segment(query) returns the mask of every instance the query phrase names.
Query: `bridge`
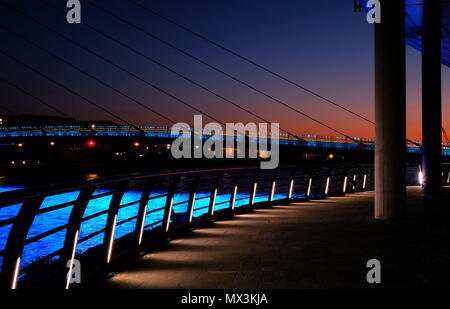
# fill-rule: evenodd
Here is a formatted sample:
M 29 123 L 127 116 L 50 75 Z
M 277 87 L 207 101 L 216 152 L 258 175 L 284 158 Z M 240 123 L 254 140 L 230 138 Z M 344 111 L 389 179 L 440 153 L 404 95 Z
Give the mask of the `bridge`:
M 64 143 L 64 138 L 73 137 L 84 138 L 85 140 L 93 138 L 105 138 L 124 137 L 135 138 L 135 140 L 156 139 L 164 139 L 170 142 L 181 136 L 181 134 L 172 132 L 172 128 L 166 127 L 154 127 L 150 126 L 140 127 L 118 126 L 97 126 L 93 127 L 89 126 L 51 126 L 29 127 L 12 127 L 4 126 L 0 128 L 0 142 L 4 146 L 16 146 L 23 145 L 24 140 L 31 140 L 42 137 L 59 139 Z M 307 134 L 297 134 L 293 135 L 281 133 L 276 135 L 262 136 L 246 135 L 251 139 L 256 141 L 263 139 L 269 144 L 275 142 L 281 145 L 310 148 L 325 148 L 334 149 L 365 150 L 374 151 L 375 147 L 375 139 L 352 137 L 352 141 L 345 137 L 333 136 L 323 136 Z M 202 139 L 208 139 L 214 136 L 225 139 L 229 136 L 237 140 L 244 138 L 237 134 L 231 135 L 224 133 L 216 133 L 205 131 L 201 131 L 194 134 L 201 135 Z M 405 145 L 407 153 L 421 153 L 421 141 L 405 141 Z M 442 143 L 442 155 L 446 156 L 450 156 L 450 143 Z M 49 144 L 46 146 L 53 146 Z

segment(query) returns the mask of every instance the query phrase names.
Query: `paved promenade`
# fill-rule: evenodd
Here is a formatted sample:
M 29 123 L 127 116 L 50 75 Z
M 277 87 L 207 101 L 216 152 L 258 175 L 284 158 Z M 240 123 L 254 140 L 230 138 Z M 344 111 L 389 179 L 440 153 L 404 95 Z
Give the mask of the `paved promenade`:
M 238 215 L 231 220 L 215 222 L 212 227 L 196 230 L 182 238 L 169 241 L 164 248 L 148 254 L 104 284 L 108 288 L 258 288 L 345 288 L 450 287 L 450 188 L 446 188 L 444 197 L 423 204 L 418 188 L 408 188 L 408 213 L 405 219 L 394 221 L 376 221 L 372 219 L 374 198 L 374 192 L 360 193 L 304 203 L 294 203 L 288 206 L 274 206 L 269 209 L 260 209 L 248 214 Z M 373 257 L 381 261 L 382 284 L 374 286 L 366 283 L 366 262 Z

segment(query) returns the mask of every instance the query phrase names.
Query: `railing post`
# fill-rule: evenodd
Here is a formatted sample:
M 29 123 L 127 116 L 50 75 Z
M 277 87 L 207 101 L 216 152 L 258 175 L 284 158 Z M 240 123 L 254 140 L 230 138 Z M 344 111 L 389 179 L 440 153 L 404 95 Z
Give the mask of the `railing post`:
M 218 173 L 212 184 L 211 190 L 211 194 L 209 207 L 208 212 L 208 217 L 212 219 L 212 218 L 214 214 L 215 203 L 217 194 L 218 187 L 218 183 L 221 176 L 221 173 Z
M 187 223 L 191 224 L 192 222 L 194 209 L 195 207 L 195 203 L 197 191 L 198 184 L 200 180 L 201 176 L 201 173 L 196 173 L 195 180 L 194 178 L 193 183 L 190 191 L 188 204 L 187 211 Z
M 153 185 L 155 181 L 155 177 L 150 177 L 146 182 L 141 194 L 141 196 L 139 204 L 137 220 L 136 221 L 135 234 L 137 238 L 137 245 L 140 246 L 142 242 L 144 231 L 146 217 L 149 200 L 149 199 Z
M 180 179 L 180 175 L 174 175 L 171 182 L 169 185 L 167 197 L 164 211 L 163 224 L 163 228 L 166 233 L 169 231 L 170 223 L 171 218 L 173 210 L 173 202 L 175 193 L 178 183 Z
M 128 186 L 128 180 L 123 182 L 119 182 L 116 187 L 114 192 L 109 206 L 107 219 L 106 226 L 103 243 L 104 247 L 106 247 L 106 261 L 107 265 L 109 264 L 112 256 L 114 241 L 114 237 L 117 220 L 118 212 L 120 204 L 126 189 Z
M 276 189 L 276 182 L 278 173 L 278 169 L 274 169 L 271 180 L 271 184 L 269 196 L 269 202 L 270 206 L 272 204 Z
M 312 186 L 312 178 L 314 171 L 315 170 L 311 170 L 308 175 L 307 186 L 306 195 L 306 199 L 309 200 L 311 192 Z
M 332 167 L 330 167 L 329 169 L 328 167 L 328 172 L 326 178 L 324 189 L 324 193 L 325 199 L 328 195 L 331 181 L 331 175 Z
M 347 191 L 348 177 L 347 175 L 348 173 L 347 167 L 344 167 L 344 173 L 342 189 L 342 194 L 345 195 Z
M 233 215 L 233 212 L 235 207 L 235 203 L 238 187 L 238 181 L 240 174 L 240 173 L 238 170 L 233 178 L 232 187 L 232 192 L 231 194 L 229 208 L 231 215 Z
M 253 177 L 252 185 L 252 189 L 250 197 L 250 199 L 249 203 L 252 208 L 255 202 L 255 199 L 257 191 L 258 180 L 260 171 L 260 169 L 255 169 L 255 171 Z
M 292 198 L 292 196 L 294 192 L 295 182 L 295 178 L 296 170 L 294 167 L 291 171 L 290 176 L 288 193 L 287 197 L 288 201 L 288 204 Z
M 368 170 L 367 166 L 364 166 L 363 169 L 363 173 L 362 177 L 363 175 L 362 186 L 362 190 L 363 192 L 366 191 L 367 182 L 367 178 Z
M 20 270 L 20 265 L 23 251 L 24 243 L 37 212 L 45 198 L 37 198 L 23 203 L 15 219 L 15 221 L 11 229 L 6 243 L 1 275 L 2 279 L 2 284 L 5 288 L 16 289 L 17 285 L 17 282 Z
M 69 217 L 68 224 L 65 237 L 63 250 L 61 254 L 61 260 L 66 267 L 66 261 L 70 261 L 69 270 L 65 279 L 65 288 L 68 289 L 70 284 L 70 277 L 72 273 L 71 271 L 73 266 L 79 233 L 80 228 L 84 212 L 91 199 L 96 187 L 92 186 L 87 188 L 82 189 L 77 198 L 75 202 Z

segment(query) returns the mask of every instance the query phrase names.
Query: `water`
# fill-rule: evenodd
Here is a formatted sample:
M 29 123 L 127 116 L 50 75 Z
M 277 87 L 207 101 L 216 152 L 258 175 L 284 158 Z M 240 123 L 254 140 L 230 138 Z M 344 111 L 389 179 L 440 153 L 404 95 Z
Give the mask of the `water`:
M 21 265 L 23 267 L 62 248 L 64 241 L 66 229 L 64 229 L 23 247 L 24 248 Z M 117 239 L 135 231 L 136 218 L 124 223 L 120 223 L 137 215 L 141 191 L 129 191 L 124 194 L 120 204 L 124 205 L 130 203 L 130 205 L 119 210 L 117 217 L 117 224 L 114 236 Z M 71 205 L 64 208 L 41 214 L 35 217 L 29 232 L 27 238 L 36 236 L 67 223 L 73 206 Z M 81 254 L 94 247 L 103 244 L 103 232 L 91 238 L 81 241 L 85 237 L 105 228 L 107 214 L 103 214 L 82 223 L 79 233 L 79 242 L 77 246 L 77 254 Z M 145 222 L 146 230 L 151 230 L 161 225 L 163 220 L 164 210 L 156 210 L 164 207 L 166 203 L 166 196 L 160 196 L 166 192 L 151 192 L 147 211 L 155 211 L 147 214 Z M 97 214 L 108 209 L 112 195 L 94 198 L 90 201 L 82 218 Z M 75 202 L 80 192 L 75 191 L 47 197 L 41 205 L 41 209 L 69 202 Z M 197 218 L 207 213 L 210 200 L 210 192 L 197 192 L 194 206 L 193 217 Z M 174 195 L 173 208 L 174 214 L 186 214 L 189 195 L 185 193 Z M 0 221 L 16 216 L 22 204 L 17 204 L 0 209 Z M 231 193 L 216 195 L 215 212 L 229 207 Z M 4 249 L 12 224 L 0 228 L 0 250 Z M 249 194 L 237 192 L 235 206 L 237 208 L 249 204 Z M 255 196 L 255 203 L 268 201 L 268 194 L 263 194 Z M 0 186 L 0 192 L 22 189 L 23 187 Z M 286 198 L 286 194 L 275 194 L 274 200 Z M 109 192 L 103 189 L 95 192 L 93 197 Z M 0 256 L 0 265 L 4 259 Z
M 0 193 L 11 191 L 22 189 L 23 189 L 23 187 L 11 186 L 0 186 Z

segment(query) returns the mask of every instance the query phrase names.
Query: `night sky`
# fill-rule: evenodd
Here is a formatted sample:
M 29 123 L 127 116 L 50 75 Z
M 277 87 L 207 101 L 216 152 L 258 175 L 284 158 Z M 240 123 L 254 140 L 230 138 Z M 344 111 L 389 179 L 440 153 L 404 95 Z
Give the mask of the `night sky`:
M 277 0 L 135 0 L 188 27 L 242 54 L 370 119 L 374 118 L 373 26 L 366 23 L 364 13 L 353 13 L 353 0 Z M 85 27 L 84 23 L 91 25 L 230 99 L 293 132 L 327 135 L 338 134 L 294 113 L 286 108 L 202 65 L 104 13 L 82 0 L 82 25 L 68 24 L 65 18 L 65 0 L 44 0 L 58 6 L 60 10 L 49 7 L 39 0 L 0 0 L 21 10 L 141 77 L 225 122 L 259 122 L 259 120 L 224 102 Z M 192 122 L 194 111 L 59 37 L 14 11 L 0 6 L 2 43 L 0 49 L 18 58 L 132 123 L 140 125 L 173 125 L 136 104 L 34 47 L 3 28 L 7 28 L 19 33 L 100 79 L 176 121 Z M 142 10 L 126 0 L 95 0 L 95 2 L 127 20 L 272 95 L 349 135 L 361 137 L 373 137 L 374 126 L 268 74 L 166 22 Z M 1 54 L 1 77 L 17 84 L 73 117 L 84 120 L 115 119 Z M 408 138 L 421 139 L 420 114 L 421 97 L 420 72 L 420 53 L 407 46 L 407 65 Z M 33 99 L 0 82 L 1 105 L 17 113 L 57 115 Z M 443 67 L 443 105 L 444 125 L 450 132 L 450 97 L 450 70 Z

